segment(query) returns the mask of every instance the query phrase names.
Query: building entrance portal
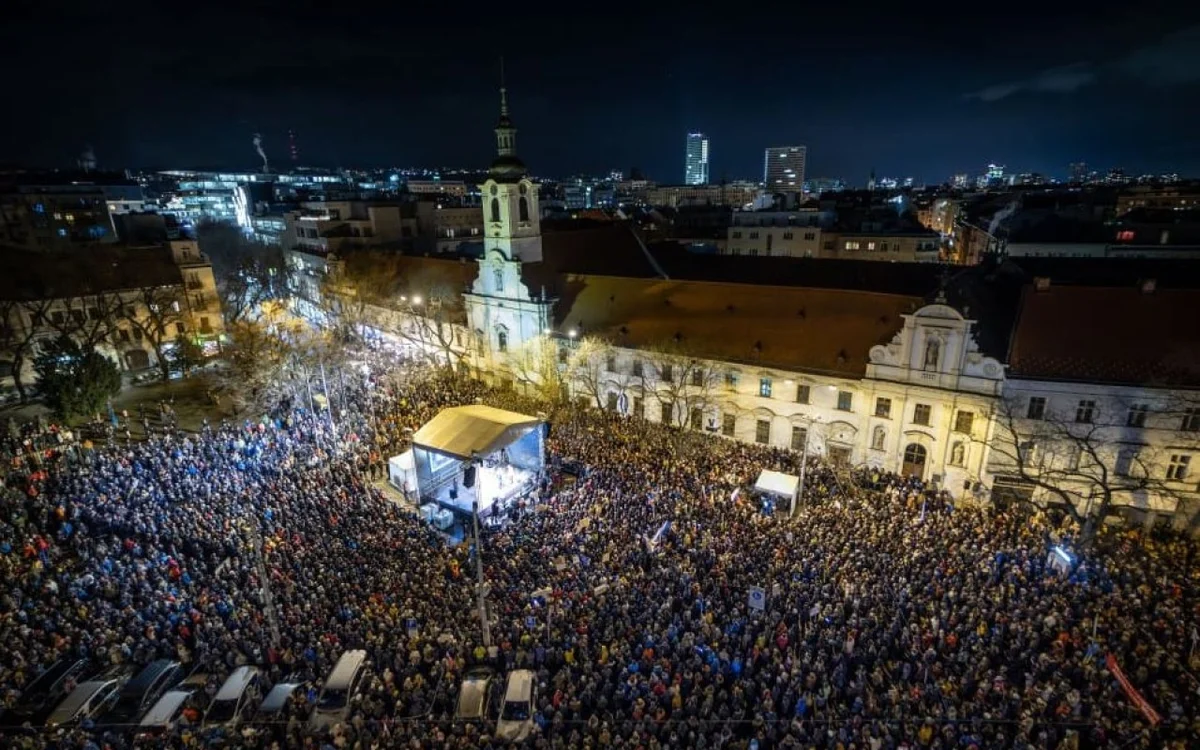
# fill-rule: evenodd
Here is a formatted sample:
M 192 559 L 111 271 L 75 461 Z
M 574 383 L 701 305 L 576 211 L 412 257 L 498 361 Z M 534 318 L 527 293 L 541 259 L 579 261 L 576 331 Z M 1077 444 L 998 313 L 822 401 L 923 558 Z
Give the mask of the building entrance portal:
M 912 443 L 905 448 L 901 473 L 905 476 L 915 477 L 923 480 L 927 454 L 925 447 L 919 444 Z

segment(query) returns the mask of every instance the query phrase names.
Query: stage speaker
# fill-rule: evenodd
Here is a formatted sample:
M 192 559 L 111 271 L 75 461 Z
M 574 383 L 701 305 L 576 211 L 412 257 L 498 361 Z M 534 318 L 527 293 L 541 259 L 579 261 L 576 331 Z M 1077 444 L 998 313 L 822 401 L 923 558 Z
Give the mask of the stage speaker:
M 463 486 L 467 488 L 471 488 L 474 486 L 476 477 L 476 466 L 472 465 L 464 470 Z

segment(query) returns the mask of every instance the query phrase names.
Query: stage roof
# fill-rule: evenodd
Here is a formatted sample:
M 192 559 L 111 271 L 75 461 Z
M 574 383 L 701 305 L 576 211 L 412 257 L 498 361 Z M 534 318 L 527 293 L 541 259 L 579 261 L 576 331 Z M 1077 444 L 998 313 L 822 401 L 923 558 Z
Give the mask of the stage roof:
M 413 437 L 414 445 L 465 459 L 490 454 L 513 443 L 542 422 L 538 418 L 483 405 L 470 405 L 445 409 L 417 431 Z
M 798 491 L 799 477 L 770 470 L 764 470 L 760 474 L 755 484 L 756 490 L 786 497 L 795 497 Z

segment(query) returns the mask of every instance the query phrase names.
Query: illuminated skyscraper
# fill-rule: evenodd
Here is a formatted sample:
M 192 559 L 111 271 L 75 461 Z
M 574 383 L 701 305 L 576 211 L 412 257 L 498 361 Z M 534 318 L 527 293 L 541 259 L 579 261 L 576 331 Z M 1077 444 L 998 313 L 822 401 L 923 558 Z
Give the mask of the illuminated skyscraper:
M 701 185 L 708 184 L 709 178 L 709 141 L 703 133 L 694 132 L 687 135 L 685 171 L 685 185 Z
M 787 146 L 785 147 L 769 147 L 765 149 L 763 183 L 768 192 L 793 192 L 803 190 L 806 156 L 806 146 Z

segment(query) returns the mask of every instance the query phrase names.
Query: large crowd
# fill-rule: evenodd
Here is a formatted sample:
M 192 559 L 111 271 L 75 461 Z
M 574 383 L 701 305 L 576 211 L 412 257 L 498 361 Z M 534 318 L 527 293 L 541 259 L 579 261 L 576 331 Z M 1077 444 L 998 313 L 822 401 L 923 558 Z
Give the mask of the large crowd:
M 1074 528 L 1032 508 L 956 505 L 918 482 L 875 470 L 836 471 L 812 457 L 796 514 L 768 511 L 746 488 L 763 468 L 800 473 L 800 455 L 572 406 L 555 409 L 547 447 L 551 466 L 568 459 L 585 470 L 570 475 L 553 472 L 506 523 L 484 529 L 482 544 L 455 544 L 378 486 L 387 463 L 420 425 L 446 406 L 480 401 L 523 410 L 546 408 L 464 378 L 433 376 L 401 380 L 355 375 L 320 414 L 285 402 L 262 419 L 207 425 L 196 433 L 146 427 L 146 438 L 89 442 L 51 425 L 10 426 L 2 447 L 6 472 L 0 515 L 0 706 L 13 704 L 38 672 L 67 654 L 133 669 L 163 657 L 212 677 L 207 694 L 238 665 L 260 666 L 268 682 L 307 682 L 288 720 L 223 737 L 226 746 L 274 748 L 493 748 L 492 726 L 453 721 L 459 682 L 470 666 L 534 670 L 539 687 L 535 732 L 524 744 L 540 748 L 856 748 L 1200 748 L 1200 687 L 1186 669 L 1200 610 L 1196 543 L 1174 535 L 1107 531 L 1067 574 L 1048 563 L 1053 545 L 1072 546 Z M 314 734 L 301 719 L 340 653 L 364 648 L 372 665 L 346 721 Z M 131 731 L 84 724 L 60 729 L 0 726 L 0 747 L 128 748 Z M 489 586 L 492 648 L 483 645 L 472 572 L 479 551 Z M 192 749 L 214 740 L 196 721 L 183 721 L 159 746 Z M 1110 654 L 1162 719 L 1151 724 L 1105 666 Z M 766 594 L 762 611 L 749 604 L 755 586 Z

